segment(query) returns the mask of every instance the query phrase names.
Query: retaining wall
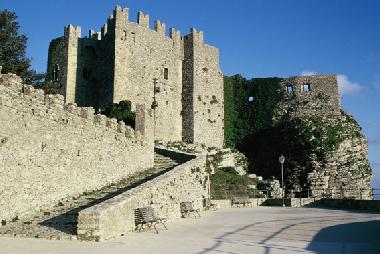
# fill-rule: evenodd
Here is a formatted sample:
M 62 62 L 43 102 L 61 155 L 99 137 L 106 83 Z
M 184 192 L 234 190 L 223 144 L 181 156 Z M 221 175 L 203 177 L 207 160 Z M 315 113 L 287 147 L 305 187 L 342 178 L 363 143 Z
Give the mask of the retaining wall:
M 86 209 L 79 213 L 78 222 L 78 239 L 82 240 L 93 241 L 105 240 L 111 238 L 135 231 L 135 225 L 134 210 L 139 207 L 152 206 L 158 216 L 167 218 L 168 220 L 180 218 L 180 202 L 187 201 L 192 201 L 194 208 L 202 209 L 204 200 L 209 194 L 209 179 L 206 170 L 206 157 L 202 155 L 176 167 L 170 171 L 157 177 L 152 180 L 142 184 L 135 188 L 97 205 Z

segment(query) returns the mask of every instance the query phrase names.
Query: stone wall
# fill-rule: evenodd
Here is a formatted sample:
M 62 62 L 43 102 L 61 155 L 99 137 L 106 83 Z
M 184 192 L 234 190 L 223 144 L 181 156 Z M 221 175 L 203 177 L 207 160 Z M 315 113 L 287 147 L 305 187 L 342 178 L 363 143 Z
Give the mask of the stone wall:
M 68 69 L 64 73 L 65 90 L 64 94 L 66 102 L 74 102 L 81 106 L 105 107 L 123 100 L 132 101 L 132 111 L 137 104 L 144 104 L 148 107 L 152 106 L 155 97 L 157 105 L 154 109 L 155 135 L 156 140 L 173 141 L 180 141 L 184 140 L 216 147 L 223 147 L 224 104 L 223 99 L 223 77 L 220 70 L 218 49 L 205 44 L 203 40 L 203 33 L 192 29 L 189 36 L 182 38 L 179 32 L 171 28 L 167 37 L 165 24 L 158 20 L 154 21 L 154 28 L 149 28 L 149 15 L 138 12 L 137 24 L 129 21 L 129 9 L 117 6 L 99 34 L 90 29 L 88 37 L 81 38 L 80 27 L 69 26 L 65 28 L 65 45 L 62 58 L 68 59 L 65 61 L 56 58 L 48 64 L 63 64 L 62 69 Z M 154 91 L 153 79 L 156 79 L 159 90 Z M 59 51 L 49 52 L 49 57 L 53 54 L 58 56 Z
M 217 208 L 232 208 L 232 203 L 231 200 L 223 199 L 225 200 L 211 200 L 211 203 L 216 205 Z M 251 208 L 260 206 L 264 204 L 267 199 L 265 198 L 251 198 L 249 199 L 251 203 L 243 207 Z M 237 206 L 238 205 L 234 205 L 233 207 L 242 207 L 241 205 Z
M 66 76 L 67 72 L 66 68 L 67 64 L 66 50 L 67 51 L 66 45 L 67 45 L 65 37 L 60 37 L 51 41 L 49 45 L 49 53 L 47 73 L 46 79 L 54 82 L 55 86 L 60 94 L 65 94 Z
M 115 32 L 115 61 L 113 102 L 118 102 L 122 100 L 128 100 L 132 102 L 132 110 L 134 110 L 136 104 L 145 104 L 148 108 L 152 105 L 154 95 L 158 106 L 155 109 L 155 133 L 156 139 L 165 140 L 182 140 L 182 118 L 181 114 L 182 106 L 181 102 L 182 82 L 182 64 L 183 56 L 180 35 L 172 29 L 169 38 L 165 33 L 165 25 L 156 19 L 154 29 L 150 29 L 149 24 L 149 16 L 139 12 L 137 23 L 129 22 L 128 18 L 129 14 L 127 8 L 123 9 L 117 6 L 114 12 Z M 161 89 L 154 94 L 154 88 L 153 79 L 157 78 L 157 86 Z
M 204 199 L 209 196 L 209 185 L 208 174 L 205 172 L 206 158 L 203 154 L 198 157 L 176 167 L 170 171 L 117 196 L 95 206 L 85 209 L 79 213 L 78 224 L 78 239 L 93 241 L 105 240 L 111 238 L 135 231 L 135 225 L 134 212 L 136 208 L 148 206 L 152 206 L 158 216 L 167 218 L 168 220 L 180 218 L 180 202 L 187 201 L 193 202 L 194 208 L 202 209 L 203 205 Z
M 283 78 L 280 84 L 284 94 L 284 99 L 279 104 L 273 119 L 277 120 L 286 115 L 293 117 L 316 116 L 339 116 L 341 108 L 340 97 L 337 82 L 336 75 L 316 75 L 314 76 L 300 76 L 287 78 Z
M 22 84 L 21 79 L 12 74 L 0 75 L 0 219 L 10 219 L 16 216 L 23 217 L 32 214 L 36 211 L 55 204 L 61 199 L 78 195 L 86 191 L 96 189 L 121 179 L 137 171 L 153 166 L 153 150 L 152 115 L 142 106 L 137 106 L 137 127 L 135 131 L 121 122 L 117 123 L 115 119 L 109 119 L 102 115 L 94 115 L 94 108 L 78 108 L 73 104 L 64 104 L 62 95 L 44 95 L 43 90 L 36 90 L 31 86 Z
M 184 36 L 184 49 L 185 59 L 183 69 L 184 74 L 183 79 L 184 92 L 183 97 L 184 104 L 183 113 L 185 119 L 183 123 L 184 135 L 184 141 L 202 144 L 213 147 L 223 147 L 224 141 L 224 103 L 223 76 L 220 70 L 219 63 L 219 53 L 217 48 L 204 44 L 203 32 L 199 32 L 193 28 L 188 36 Z
M 322 207 L 336 209 L 349 209 L 366 210 L 376 212 L 380 212 L 380 200 L 365 200 L 343 199 L 331 199 L 325 198 L 317 201 L 312 204 L 312 206 L 317 207 Z

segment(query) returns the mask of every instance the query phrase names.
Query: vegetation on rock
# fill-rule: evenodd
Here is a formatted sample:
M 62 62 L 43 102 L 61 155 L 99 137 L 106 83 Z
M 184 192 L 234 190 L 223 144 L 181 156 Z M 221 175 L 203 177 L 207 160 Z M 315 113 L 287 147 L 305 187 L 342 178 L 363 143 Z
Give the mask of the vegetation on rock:
M 350 140 L 359 145 L 366 141 L 361 133 L 361 128 L 353 118 L 342 111 L 342 115 L 338 117 L 324 117 L 312 116 L 301 118 L 290 118 L 286 116 L 281 119 L 273 121 L 278 103 L 285 98 L 280 86 L 281 79 L 275 78 L 247 80 L 239 75 L 225 78 L 225 146 L 236 148 L 247 156 L 249 163 L 249 171 L 267 178 L 274 176 L 279 180 L 281 175 L 278 159 L 279 155 L 283 153 L 286 158 L 285 165 L 285 178 L 288 189 L 300 189 L 307 186 L 308 173 L 322 167 L 328 163 L 344 141 Z M 371 170 L 367 158 L 363 158 L 364 161 L 357 174 L 369 174 Z

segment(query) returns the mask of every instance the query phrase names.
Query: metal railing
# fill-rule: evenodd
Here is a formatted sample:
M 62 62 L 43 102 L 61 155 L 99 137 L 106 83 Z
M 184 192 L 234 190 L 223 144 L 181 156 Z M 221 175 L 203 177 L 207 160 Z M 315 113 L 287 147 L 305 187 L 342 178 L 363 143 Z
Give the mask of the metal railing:
M 326 198 L 349 199 L 358 199 L 363 200 L 363 199 L 367 200 L 380 199 L 380 189 L 370 188 L 372 189 L 363 189 L 343 188 L 328 188 L 324 189 L 304 189 L 301 191 L 288 191 L 287 196 L 291 197 L 302 198 L 319 197 Z
M 211 199 L 230 199 L 235 196 L 247 196 L 251 198 L 268 198 L 270 194 L 268 190 L 247 189 L 234 189 L 222 188 L 218 188 L 216 189 L 211 189 Z
M 292 191 L 286 190 L 285 198 L 293 197 L 298 198 L 325 198 L 348 199 L 373 200 L 380 200 L 380 188 L 362 189 L 355 189 L 333 188 L 328 188 L 326 189 L 304 189 L 301 191 Z M 211 188 L 211 199 L 230 199 L 234 196 L 248 196 L 251 198 L 272 198 L 273 194 L 269 190 L 247 189 L 234 189 L 223 187 L 216 188 Z M 275 198 L 279 198 L 278 192 Z

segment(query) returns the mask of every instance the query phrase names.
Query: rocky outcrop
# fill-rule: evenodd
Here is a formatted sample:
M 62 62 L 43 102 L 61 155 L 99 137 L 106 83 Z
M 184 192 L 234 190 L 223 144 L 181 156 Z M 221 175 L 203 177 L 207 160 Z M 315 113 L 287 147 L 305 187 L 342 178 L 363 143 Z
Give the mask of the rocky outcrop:
M 318 196 L 336 198 L 345 198 L 368 199 L 372 199 L 371 184 L 371 169 L 368 160 L 368 145 L 365 137 L 361 134 L 359 125 L 355 122 L 351 116 L 345 114 L 340 117 L 331 121 L 335 121 L 342 125 L 342 131 L 339 135 L 343 136 L 343 139 L 340 143 L 337 148 L 327 153 L 325 160 L 321 161 L 313 160 L 311 165 L 314 165 L 313 171 L 309 173 L 307 178 L 310 189 L 313 196 Z

